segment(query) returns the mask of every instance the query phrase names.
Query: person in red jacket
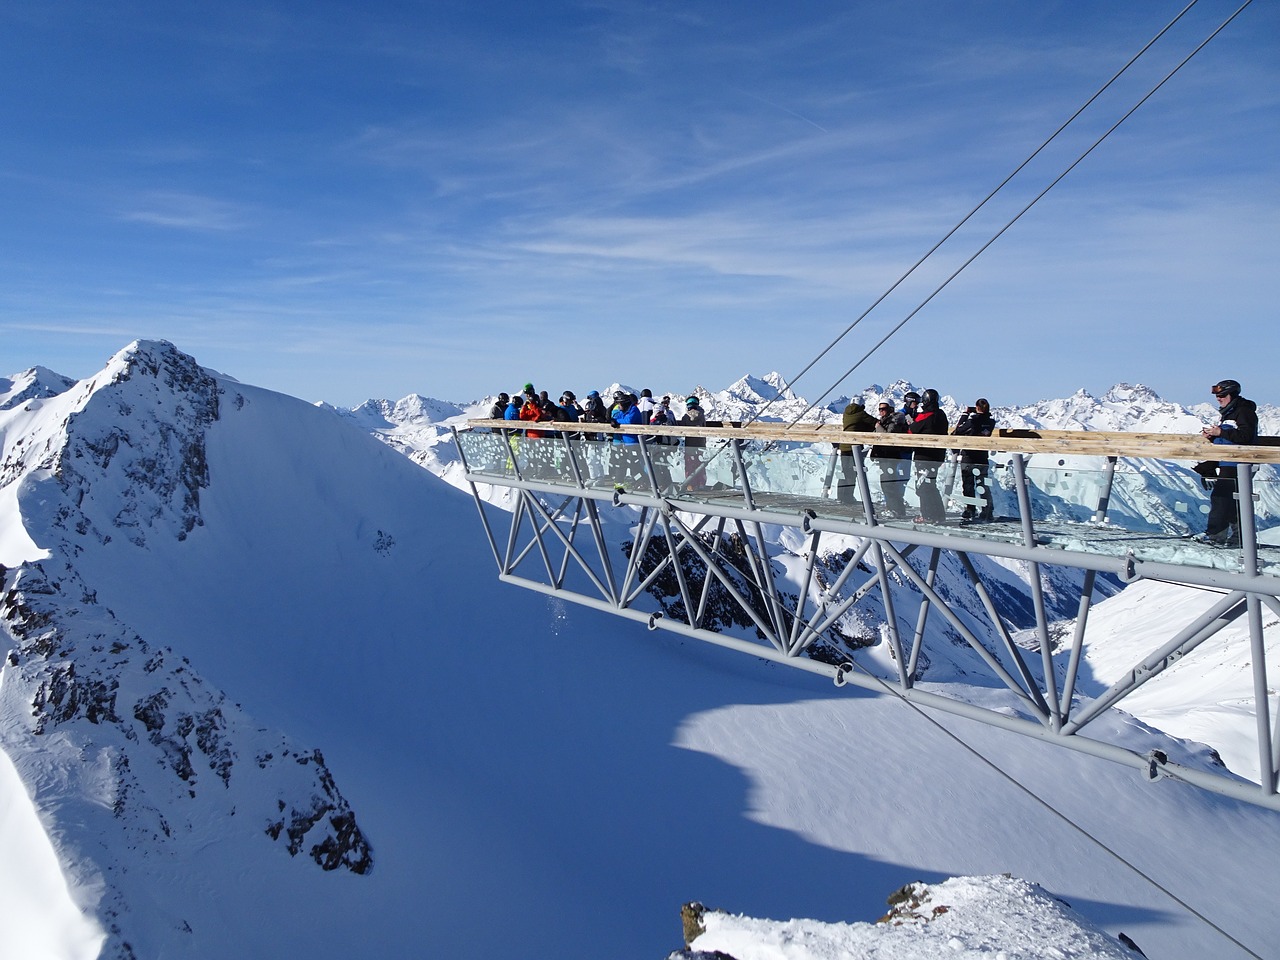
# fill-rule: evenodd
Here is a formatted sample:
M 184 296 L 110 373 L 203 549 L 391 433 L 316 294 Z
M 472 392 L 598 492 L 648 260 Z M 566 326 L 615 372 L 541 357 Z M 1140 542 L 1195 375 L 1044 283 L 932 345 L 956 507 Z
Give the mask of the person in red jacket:
M 945 521 L 945 507 L 937 487 L 937 474 L 947 454 L 946 448 L 915 448 L 913 456 L 916 479 L 916 491 L 921 513 L 914 519 L 918 523 Z M 909 433 L 916 435 L 944 435 L 948 434 L 949 424 L 945 413 L 939 406 L 939 393 L 931 388 L 922 392 L 920 410 L 909 427 Z
M 519 417 L 520 421 L 537 422 L 543 418 L 541 407 L 536 396 L 530 397 L 526 395 L 526 399 L 520 411 Z M 543 435 L 541 431 L 527 430 L 526 435 L 531 438 L 541 438 Z

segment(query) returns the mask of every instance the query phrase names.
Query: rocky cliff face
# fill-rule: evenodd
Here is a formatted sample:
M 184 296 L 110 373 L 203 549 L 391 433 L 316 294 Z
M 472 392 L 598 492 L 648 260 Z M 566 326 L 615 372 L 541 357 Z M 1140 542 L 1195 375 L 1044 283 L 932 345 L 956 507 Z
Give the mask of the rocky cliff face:
M 138 906 L 129 902 L 125 851 L 143 849 L 180 858 L 181 850 L 217 839 L 275 848 L 326 871 L 370 872 L 373 851 L 319 752 L 259 726 L 161 638 L 140 636 L 98 602 L 93 584 L 84 580 L 74 561 L 86 549 L 124 541 L 140 550 L 165 538 L 183 539 L 202 522 L 199 496 L 211 483 L 205 453 L 206 430 L 217 420 L 223 398 L 218 380 L 168 343 L 137 343 L 118 354 L 101 374 L 58 395 L 27 401 L 27 430 L 7 437 L 0 466 L 0 487 L 14 485 L 26 534 L 45 554 L 0 569 L 0 622 L 9 642 L 0 671 L 0 746 L 13 758 L 70 872 L 81 871 L 83 886 L 101 890 L 96 913 L 109 934 L 103 956 L 132 956 L 130 929 Z

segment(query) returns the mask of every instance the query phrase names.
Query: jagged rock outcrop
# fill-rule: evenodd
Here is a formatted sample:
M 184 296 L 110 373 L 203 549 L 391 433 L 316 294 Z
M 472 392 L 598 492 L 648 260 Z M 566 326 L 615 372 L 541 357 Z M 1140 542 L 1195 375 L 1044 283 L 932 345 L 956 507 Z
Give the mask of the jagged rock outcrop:
M 223 403 L 238 407 L 245 401 L 233 382 L 217 378 L 169 343 L 138 341 L 116 355 L 98 376 L 24 400 L 30 429 L 5 437 L 0 483 L 16 499 L 30 549 L 21 563 L 12 558 L 19 540 L 9 539 L 9 569 L 0 570 L 0 747 L 9 754 L 49 829 L 64 867 L 96 901 L 86 904 L 108 935 L 102 957 L 133 957 L 148 906 L 132 902 L 127 850 L 177 862 L 216 839 L 270 858 L 274 849 L 314 869 L 367 874 L 374 864 L 371 846 L 320 752 L 258 725 L 177 652 L 183 637 L 144 637 L 99 601 L 82 559 L 86 551 L 106 546 L 118 557 L 184 540 L 203 523 L 200 494 L 211 485 L 206 442 Z
M 122 833 L 144 835 L 153 842 L 176 841 L 186 823 L 215 816 L 231 817 L 326 870 L 343 869 L 362 875 L 372 868 L 372 850 L 318 750 L 299 748 L 283 735 L 257 727 L 226 695 L 207 684 L 184 658 L 133 633 L 96 602 L 74 571 L 51 560 L 3 571 L 0 620 L 15 643 L 0 670 L 0 705 L 9 721 L 3 737 L 11 742 L 24 733 L 35 739 L 57 734 L 62 744 L 73 743 L 82 754 L 106 757 L 110 772 L 107 788 Z M 271 799 L 255 809 L 250 799 L 271 794 Z M 13 717 L 26 716 L 25 730 L 14 729 Z

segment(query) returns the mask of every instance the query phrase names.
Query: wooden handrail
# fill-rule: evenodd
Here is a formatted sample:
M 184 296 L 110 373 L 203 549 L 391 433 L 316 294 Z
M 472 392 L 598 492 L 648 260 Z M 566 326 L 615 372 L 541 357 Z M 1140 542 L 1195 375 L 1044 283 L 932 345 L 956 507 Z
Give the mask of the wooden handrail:
M 889 447 L 962 449 L 1072 456 L 1107 456 L 1195 461 L 1225 459 L 1234 462 L 1280 464 L 1280 445 L 1217 445 L 1198 435 L 1084 431 L 999 429 L 990 437 L 945 436 L 848 432 L 833 424 L 799 424 L 792 426 L 774 422 L 756 422 L 747 426 L 691 427 L 685 425 L 663 426 L 649 424 L 615 427 L 611 424 L 513 421 L 477 419 L 466 422 L 469 428 L 554 431 L 584 433 L 631 434 L 813 443 L 856 443 Z

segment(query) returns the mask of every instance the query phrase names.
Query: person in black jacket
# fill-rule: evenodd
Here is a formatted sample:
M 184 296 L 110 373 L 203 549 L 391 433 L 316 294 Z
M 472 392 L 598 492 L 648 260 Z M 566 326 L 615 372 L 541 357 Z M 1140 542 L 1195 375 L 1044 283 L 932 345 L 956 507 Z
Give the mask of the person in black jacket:
M 870 455 L 877 463 L 880 473 L 880 487 L 884 500 L 884 514 L 886 518 L 896 519 L 906 516 L 905 491 L 910 471 L 910 461 L 904 458 L 904 451 L 897 447 L 878 443 L 870 449 Z M 881 401 L 878 407 L 878 418 L 874 429 L 877 434 L 907 433 L 909 424 L 905 414 L 895 410 L 890 401 Z
M 1258 420 L 1255 403 L 1241 396 L 1241 386 L 1238 381 L 1225 378 L 1210 388 L 1219 405 L 1220 423 L 1201 430 L 1203 436 L 1212 440 L 1215 445 L 1251 445 L 1257 440 Z M 1237 492 L 1237 465 L 1229 461 L 1219 461 L 1217 477 L 1213 482 L 1207 526 L 1203 539 L 1212 544 L 1235 546 L 1240 545 L 1240 525 Z
M 991 521 L 994 517 L 992 499 L 988 475 L 989 463 L 989 451 L 985 450 L 962 450 L 959 455 L 962 489 L 965 505 L 961 518 L 962 523 Z M 993 433 L 995 421 L 990 412 L 988 399 L 979 398 L 960 418 L 953 433 L 959 436 L 976 436 L 989 437 Z M 976 510 L 975 499 L 981 502 L 981 511 Z
M 921 513 L 914 520 L 918 523 L 945 521 L 945 508 L 937 487 L 937 477 L 939 469 L 947 453 L 945 448 L 922 447 L 914 449 L 913 457 L 916 477 L 916 491 Z M 917 435 L 947 435 L 949 426 L 945 412 L 941 410 L 939 393 L 931 388 L 922 392 L 920 410 L 909 427 L 909 433 Z

